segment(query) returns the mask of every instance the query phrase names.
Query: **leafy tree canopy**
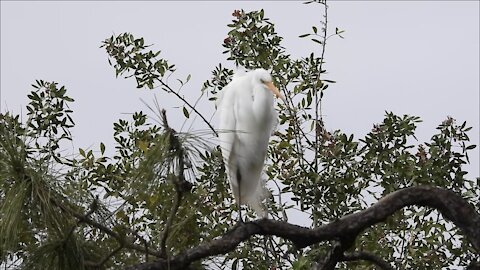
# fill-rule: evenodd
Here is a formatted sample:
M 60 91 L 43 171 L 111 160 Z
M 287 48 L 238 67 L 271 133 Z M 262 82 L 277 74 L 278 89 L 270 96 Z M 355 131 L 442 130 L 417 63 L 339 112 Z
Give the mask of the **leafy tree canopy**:
M 421 143 L 416 140 L 415 131 L 421 121 L 420 117 L 386 112 L 384 120 L 360 139 L 339 130 L 329 131 L 322 120 L 321 104 L 325 93 L 335 82 L 329 78 L 323 65 L 328 38 L 342 37 L 342 30 L 329 31 L 327 27 L 327 5 L 323 2 L 318 2 L 325 10 L 324 22 L 299 38 L 308 38 L 318 45 L 319 54 L 313 52 L 299 59 L 293 59 L 282 45 L 282 38 L 263 11 L 235 10 L 223 46 L 230 62 L 247 69 L 262 68 L 271 70 L 275 81 L 286 97 L 286 102 L 278 104 L 279 124 L 269 146 L 265 172 L 270 195 L 265 201 L 271 216 L 270 220 L 253 221 L 234 228 L 237 209 L 229 190 L 220 151 L 216 144 L 214 127 L 181 90 L 191 78 L 179 78 L 181 86 L 177 90 L 166 79 L 175 75 L 175 67 L 142 39 L 127 32 L 107 38 L 101 43 L 117 76 L 135 79 L 138 88 L 154 89 L 184 101 L 183 113 L 186 120 L 203 122 L 208 131 L 179 132 L 169 125 L 167 114 L 160 103 L 147 114 L 140 111 L 113 124 L 116 152 L 111 156 L 105 153 L 106 145 L 100 142 L 97 149 L 79 149 L 77 155 L 69 156 L 62 153 L 62 145 L 73 139 L 69 130 L 75 125 L 69 105 L 75 100 L 68 96 L 67 89 L 56 82 L 35 81 L 30 94 L 26 121 L 11 113 L 0 113 L 0 256 L 3 266 L 22 269 L 262 269 L 371 269 L 373 264 L 382 269 L 439 269 L 454 266 L 478 267 L 480 245 L 479 216 L 480 178 L 469 179 L 463 167 L 469 161 L 468 152 L 476 147 L 468 142 L 470 127 L 449 117 L 439 125 L 430 141 Z M 234 71 L 219 63 L 201 90 L 214 107 L 215 97 L 232 78 Z M 288 224 L 291 211 L 303 211 L 312 220 L 309 228 Z M 255 220 L 255 215 L 248 211 L 248 220 Z

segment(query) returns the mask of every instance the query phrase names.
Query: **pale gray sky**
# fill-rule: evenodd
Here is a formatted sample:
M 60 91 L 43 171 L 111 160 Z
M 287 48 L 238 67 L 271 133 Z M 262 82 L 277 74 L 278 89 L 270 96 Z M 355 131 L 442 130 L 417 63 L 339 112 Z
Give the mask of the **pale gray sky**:
M 114 70 L 108 65 L 106 52 L 99 48 L 101 41 L 114 33 L 130 32 L 139 37 L 143 36 L 147 43 L 155 44 L 153 48 L 163 50 L 161 55 L 177 66 L 179 78 L 192 74 L 191 83 L 182 90 L 188 99 L 194 101 L 199 95 L 202 83 L 210 77 L 210 72 L 219 62 L 226 63 L 221 44 L 228 30 L 226 26 L 231 20 L 233 10 L 242 8 L 248 11 L 264 8 L 266 16 L 274 22 L 278 33 L 285 38 L 284 45 L 289 53 L 298 58 L 319 49 L 306 39 L 298 39 L 299 35 L 307 32 L 322 19 L 322 9 L 317 5 L 303 5 L 299 2 L 186 2 L 104 2 L 82 1 L 27 2 L 1 1 L 1 111 L 20 112 L 27 102 L 26 96 L 31 90 L 30 84 L 36 79 L 54 80 L 67 87 L 70 96 L 76 100 L 73 106 L 76 125 L 74 132 L 74 148 L 92 146 L 97 150 L 99 142 L 105 142 L 113 150 L 112 123 L 125 114 L 140 110 L 148 111 L 139 98 L 151 102 L 154 91 L 136 90 L 134 80 L 115 79 Z M 326 56 L 328 77 L 339 82 L 328 89 L 323 108 L 328 130 L 340 129 L 347 133 L 354 133 L 356 138 L 364 136 L 374 124 L 381 121 L 386 110 L 399 114 L 411 114 L 419 116 L 425 121 L 420 124 L 417 137 L 422 141 L 428 141 L 439 123 L 449 115 L 474 127 L 470 134 L 473 143 L 479 145 L 479 1 L 396 1 L 330 1 L 329 26 L 332 32 L 337 26 L 345 31 L 345 39 L 332 38 L 327 46 Z M 173 123 L 178 129 L 183 118 L 174 122 L 175 114 L 181 114 L 179 109 L 172 109 L 179 102 L 159 91 L 155 91 L 160 102 L 168 111 Z M 478 148 L 471 154 L 470 177 L 479 176 L 479 153 Z M 199 110 L 210 116 L 213 111 L 213 104 L 205 101 L 199 105 Z

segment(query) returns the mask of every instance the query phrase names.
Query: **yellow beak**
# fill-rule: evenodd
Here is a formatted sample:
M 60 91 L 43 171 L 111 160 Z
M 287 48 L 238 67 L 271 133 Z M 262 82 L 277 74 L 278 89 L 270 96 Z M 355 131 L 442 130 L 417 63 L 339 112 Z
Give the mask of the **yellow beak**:
M 283 99 L 281 100 L 285 101 L 285 99 L 281 93 L 280 92 L 278 88 L 271 82 L 265 82 L 264 85 L 278 98 Z

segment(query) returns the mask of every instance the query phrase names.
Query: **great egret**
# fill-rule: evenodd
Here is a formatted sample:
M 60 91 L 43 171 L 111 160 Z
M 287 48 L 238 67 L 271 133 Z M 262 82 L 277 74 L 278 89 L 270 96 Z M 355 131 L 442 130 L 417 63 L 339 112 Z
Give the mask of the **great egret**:
M 262 190 L 260 179 L 266 155 L 270 135 L 277 120 L 277 114 L 274 108 L 274 96 L 284 99 L 277 87 L 274 86 L 270 73 L 263 69 L 257 69 L 241 74 L 236 74 L 232 80 L 222 91 L 218 101 L 220 114 L 219 133 L 220 145 L 227 173 L 232 191 L 239 208 L 239 222 L 243 222 L 241 214 L 241 204 L 248 204 L 258 213 L 263 209 L 260 202 Z

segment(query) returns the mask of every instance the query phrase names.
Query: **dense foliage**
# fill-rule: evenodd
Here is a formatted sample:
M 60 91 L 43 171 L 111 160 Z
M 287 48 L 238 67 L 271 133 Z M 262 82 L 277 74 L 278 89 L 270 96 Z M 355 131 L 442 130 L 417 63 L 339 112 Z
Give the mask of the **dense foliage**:
M 169 84 L 166 77 L 175 75 L 175 67 L 146 45 L 143 38 L 136 38 L 129 32 L 105 39 L 102 45 L 117 76 L 134 77 L 139 88 L 156 89 L 175 96 L 185 103 L 182 114 L 192 122 L 192 114 L 198 115 L 210 131 L 184 133 L 173 129 L 169 124 L 165 112 L 158 108 L 151 108 L 151 117 L 140 111 L 113 124 L 116 153 L 112 157 L 105 154 L 105 144 L 99 143 L 99 149 L 80 149 L 74 156 L 63 154 L 62 147 L 72 138 L 70 131 L 74 124 L 66 89 L 55 82 L 36 81 L 29 97 L 27 121 L 20 121 L 20 116 L 9 113 L 0 114 L 0 257 L 3 265 L 25 269 L 115 269 L 160 257 L 167 257 L 224 234 L 235 224 L 236 207 L 229 190 L 220 152 L 215 143 L 213 127 L 180 90 L 188 83 L 190 76 L 180 82 L 179 90 Z M 265 175 L 271 196 L 266 200 L 272 218 L 287 221 L 293 210 L 308 213 L 312 228 L 365 208 L 392 191 L 416 185 L 433 185 L 455 191 L 479 209 L 480 203 L 480 178 L 468 179 L 462 165 L 469 163 L 468 152 L 476 146 L 469 144 L 468 131 L 472 128 L 449 117 L 440 124 L 429 142 L 419 143 L 415 137 L 416 126 L 421 122 L 419 117 L 386 112 L 383 122 L 374 125 L 371 131 L 360 139 L 339 130 L 329 131 L 322 120 L 321 104 L 326 89 L 335 82 L 326 77 L 323 61 L 327 40 L 344 32 L 338 29 L 329 36 L 326 15 L 321 25 L 312 27 L 312 33 L 300 35 L 317 43 L 320 54 L 312 53 L 300 59 L 293 59 L 282 45 L 282 40 L 263 10 L 248 12 L 236 9 L 228 34 L 222 44 L 230 62 L 250 69 L 261 67 L 271 70 L 276 83 L 287 98 L 285 103 L 278 104 L 279 124 L 270 145 Z M 373 252 L 398 269 L 438 269 L 455 265 L 465 265 L 480 258 L 467 241 L 463 241 L 456 227 L 444 220 L 437 211 L 418 207 L 408 207 L 366 231 L 357 239 L 354 250 Z M 216 258 L 206 258 L 195 266 L 200 269 L 309 269 L 329 251 L 334 243 L 324 242 L 302 250 L 295 250 L 290 242 L 274 237 L 255 237 L 240 245 L 235 251 Z M 231 79 L 233 72 L 225 63 L 216 67 L 202 89 L 214 106 L 215 97 Z M 372 269 L 368 262 L 355 261 L 341 264 L 341 269 Z M 255 219 L 254 214 L 249 211 L 247 219 Z

